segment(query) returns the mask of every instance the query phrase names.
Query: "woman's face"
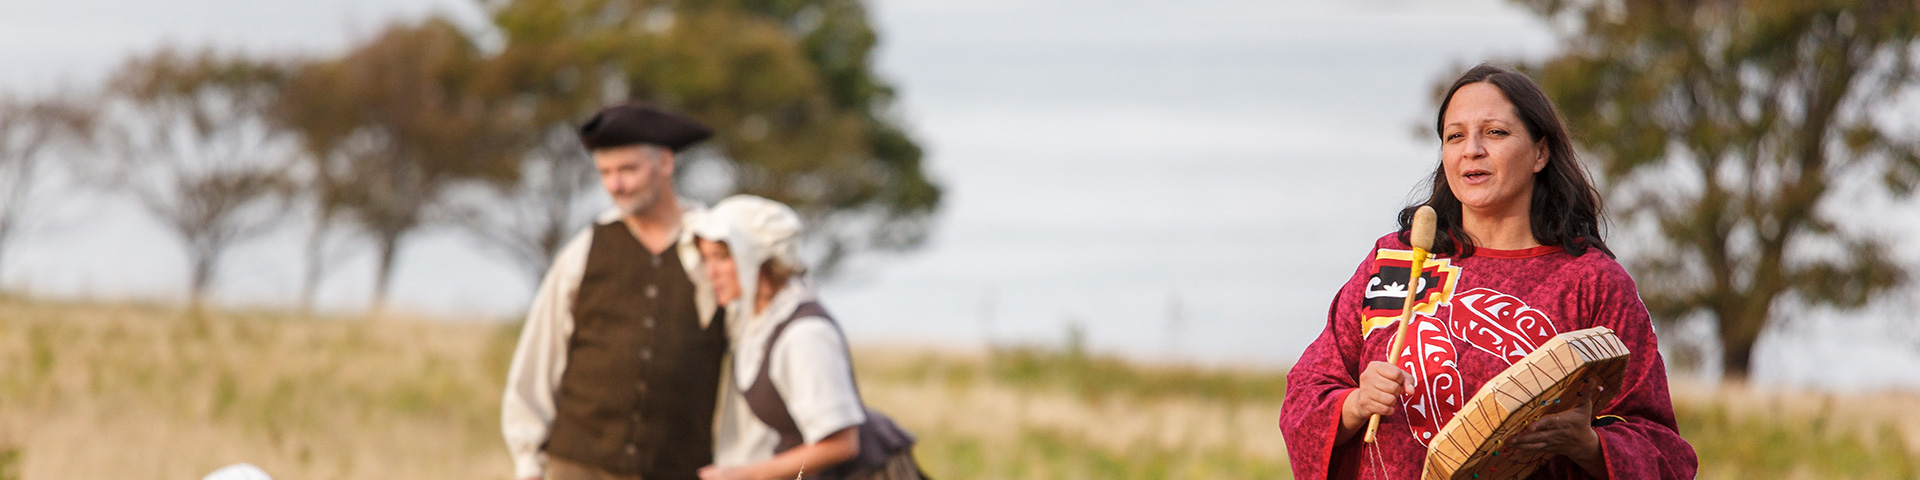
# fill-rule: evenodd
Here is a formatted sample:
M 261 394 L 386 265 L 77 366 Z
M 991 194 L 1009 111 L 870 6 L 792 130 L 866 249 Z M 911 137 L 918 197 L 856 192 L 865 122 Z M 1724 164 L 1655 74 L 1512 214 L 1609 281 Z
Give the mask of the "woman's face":
M 726 243 L 700 239 L 698 243 L 698 248 L 702 255 L 705 272 L 713 286 L 716 302 L 721 305 L 726 305 L 738 299 L 742 294 L 736 267 L 736 263 L 732 257 Z
M 1529 206 L 1535 174 L 1545 167 L 1549 151 L 1544 141 L 1534 141 L 1518 116 L 1515 107 L 1496 86 L 1487 82 L 1476 82 L 1462 87 L 1455 92 L 1443 117 L 1442 142 L 1443 166 L 1449 188 L 1462 204 L 1464 212 L 1471 215 L 1525 215 Z

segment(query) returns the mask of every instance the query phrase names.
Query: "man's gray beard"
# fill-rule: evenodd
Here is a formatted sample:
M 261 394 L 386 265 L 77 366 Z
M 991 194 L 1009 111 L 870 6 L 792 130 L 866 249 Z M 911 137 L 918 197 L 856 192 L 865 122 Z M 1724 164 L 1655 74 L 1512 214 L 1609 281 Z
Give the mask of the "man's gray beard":
M 638 217 L 644 211 L 650 207 L 660 197 L 660 192 L 657 190 L 650 195 L 640 196 L 631 201 L 631 205 L 625 205 L 621 206 L 624 213 L 630 216 Z

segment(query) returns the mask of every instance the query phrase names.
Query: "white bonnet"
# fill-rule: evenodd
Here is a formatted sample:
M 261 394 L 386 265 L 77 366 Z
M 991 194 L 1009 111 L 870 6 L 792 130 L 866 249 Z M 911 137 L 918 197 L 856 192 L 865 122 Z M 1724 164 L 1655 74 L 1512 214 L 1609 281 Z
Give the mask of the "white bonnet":
M 272 480 L 271 476 L 258 467 L 248 463 L 240 463 L 221 468 L 204 477 L 203 480 Z
M 740 279 L 743 300 L 751 302 L 754 297 L 760 265 L 771 260 L 793 271 L 804 271 L 805 267 L 798 254 L 798 246 L 802 231 L 801 219 L 793 209 L 781 203 L 757 196 L 742 194 L 723 199 L 695 220 L 691 228 L 693 235 L 706 240 L 725 242 L 733 256 Z

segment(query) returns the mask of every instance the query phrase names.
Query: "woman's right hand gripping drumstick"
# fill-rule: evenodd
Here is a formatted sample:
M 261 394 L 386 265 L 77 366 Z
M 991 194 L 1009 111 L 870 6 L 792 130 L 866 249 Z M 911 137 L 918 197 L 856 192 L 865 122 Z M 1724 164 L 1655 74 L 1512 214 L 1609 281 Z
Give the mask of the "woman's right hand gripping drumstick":
M 1357 379 L 1358 386 L 1348 394 L 1342 406 L 1338 434 L 1335 440 L 1336 445 L 1344 444 L 1366 428 L 1369 418 L 1373 415 L 1390 416 L 1398 399 L 1411 386 L 1406 383 L 1412 379 L 1395 365 L 1382 361 L 1372 361 Z

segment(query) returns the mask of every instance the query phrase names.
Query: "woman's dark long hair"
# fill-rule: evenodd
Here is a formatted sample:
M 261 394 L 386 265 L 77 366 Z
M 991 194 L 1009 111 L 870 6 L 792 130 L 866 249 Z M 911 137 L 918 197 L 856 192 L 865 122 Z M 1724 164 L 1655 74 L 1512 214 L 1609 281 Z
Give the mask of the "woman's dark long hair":
M 1542 245 L 1560 246 L 1573 256 L 1583 255 L 1587 247 L 1594 247 L 1611 257 L 1613 253 L 1605 244 L 1599 231 L 1603 208 L 1600 198 L 1572 147 L 1570 136 L 1559 113 L 1536 83 L 1523 74 L 1482 63 L 1467 71 L 1453 83 L 1444 96 L 1436 116 L 1436 135 L 1443 137 L 1445 113 L 1455 93 L 1465 85 L 1486 82 L 1498 88 L 1510 102 L 1534 143 L 1544 140 L 1549 149 L 1547 165 L 1534 176 L 1529 216 L 1533 238 Z M 1422 205 L 1432 205 L 1438 215 L 1432 254 L 1465 258 L 1473 255 L 1475 247 L 1462 226 L 1462 204 L 1449 188 L 1443 158 L 1430 177 L 1431 192 L 1427 200 L 1406 207 L 1399 214 L 1399 241 L 1407 243 L 1415 211 Z

